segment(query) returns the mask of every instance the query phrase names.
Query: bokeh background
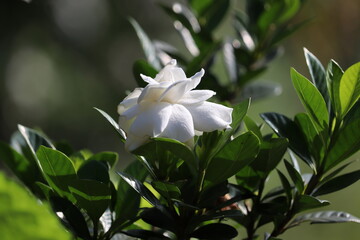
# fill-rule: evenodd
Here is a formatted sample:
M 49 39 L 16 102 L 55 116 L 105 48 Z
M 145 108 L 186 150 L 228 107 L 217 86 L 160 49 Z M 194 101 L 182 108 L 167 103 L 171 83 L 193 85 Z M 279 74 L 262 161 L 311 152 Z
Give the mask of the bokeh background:
M 53 140 L 66 140 L 76 149 L 88 148 L 95 152 L 107 150 L 120 152 L 120 169 L 129 159 L 116 135 L 107 123 L 92 107 L 99 107 L 117 119 L 116 107 L 125 96 L 126 90 L 132 90 L 136 85 L 132 72 L 133 61 L 144 57 L 140 44 L 127 19 L 130 15 L 137 20 L 151 38 L 169 42 L 182 49 L 182 43 L 169 18 L 160 8 L 155 0 L 35 0 L 31 1 L 17 0 L 0 0 L 0 140 L 7 142 L 19 124 L 31 127 L 40 128 Z M 281 83 L 284 92 L 279 96 L 256 102 L 252 104 L 249 114 L 260 123 L 259 113 L 270 111 L 280 112 L 291 117 L 303 110 L 289 79 L 289 70 L 292 66 L 308 77 L 308 73 L 303 55 L 303 47 L 307 48 L 317 56 L 325 66 L 332 57 L 345 69 L 360 59 L 360 0 L 311 0 L 306 3 L 294 22 L 311 18 L 310 23 L 284 42 L 285 54 L 272 63 L 268 71 L 259 77 L 259 81 L 271 81 Z M 309 240 L 322 239 L 334 240 L 341 239 L 360 239 L 360 227 L 353 223 L 344 224 L 311 226 L 305 224 L 284 234 L 283 239 L 305 239 Z M 358 183 L 334 195 L 325 196 L 333 203 L 328 209 L 347 211 L 360 217 L 360 184 Z M 230 19 L 219 28 L 217 35 L 222 38 L 224 34 L 232 34 L 230 30 Z M 244 1 L 236 0 L 233 7 L 241 8 Z M 350 166 L 355 169 L 360 169 L 358 162 Z M 358 153 L 352 159 L 359 157 Z

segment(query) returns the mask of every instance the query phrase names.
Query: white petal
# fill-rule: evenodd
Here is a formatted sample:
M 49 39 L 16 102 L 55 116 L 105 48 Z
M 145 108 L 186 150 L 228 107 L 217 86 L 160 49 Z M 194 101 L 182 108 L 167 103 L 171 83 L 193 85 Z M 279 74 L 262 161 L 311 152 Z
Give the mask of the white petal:
M 131 134 L 130 133 L 127 137 L 125 144 L 125 149 L 129 152 L 134 150 L 147 142 L 149 138 L 144 136 L 142 137 L 138 137 Z
M 156 101 L 160 98 L 161 94 L 165 91 L 170 84 L 171 83 L 164 83 L 160 84 L 149 84 L 144 88 L 142 92 L 138 98 L 137 103 L 139 103 L 143 101 Z
M 216 94 L 216 92 L 209 90 L 193 90 L 184 94 L 182 98 L 178 101 L 178 104 L 187 105 L 193 104 L 197 104 L 207 100 Z
M 143 88 L 137 88 L 133 91 L 121 102 L 120 103 L 118 107 L 118 113 L 121 114 L 121 112 L 132 106 L 136 104 L 137 102 L 138 97 L 139 97 L 143 90 Z M 122 106 L 122 107 L 120 110 L 119 107 Z
M 140 73 L 141 78 L 146 82 L 150 84 L 155 84 L 158 82 L 156 81 L 152 78 L 148 76 L 141 74 Z
M 139 137 L 143 136 L 154 137 L 158 136 L 165 128 L 167 126 L 171 113 L 171 104 L 162 102 L 157 103 L 152 103 L 142 104 L 140 112 L 137 116 L 129 130 L 131 134 L 133 134 Z
M 120 114 L 120 117 L 124 117 L 124 118 L 129 120 L 129 119 L 133 118 L 140 113 L 141 109 L 139 104 L 135 105 L 129 108 L 125 111 Z
M 174 82 L 187 79 L 187 78 L 183 69 L 175 66 L 176 64 L 176 60 L 174 65 L 173 66 L 174 62 L 170 62 L 170 64 L 166 65 L 156 76 L 154 80 L 158 82 Z
M 194 122 L 194 126 L 196 130 L 201 131 L 208 132 L 216 130 L 222 130 L 220 129 L 230 128 L 229 124 L 231 124 L 232 120 L 232 109 L 219 104 L 208 102 L 203 102 L 202 104 L 190 105 L 184 105 L 190 112 L 193 118 Z
M 193 120 L 191 115 L 187 109 L 183 106 L 182 105 L 174 104 L 171 109 L 172 109 L 171 115 L 167 125 L 165 129 L 159 136 L 160 137 L 164 137 L 174 139 L 183 142 L 185 142 L 192 138 L 195 135 L 194 130 Z
M 169 86 L 162 94 L 159 99 L 159 101 L 165 101 L 171 103 L 175 103 L 182 98 L 184 94 L 185 94 L 189 87 L 187 86 L 191 83 L 190 82 L 189 80 L 181 80 L 183 81 L 178 81 Z
M 191 77 L 191 85 L 189 90 L 196 88 L 200 82 L 202 77 L 203 77 L 205 72 L 204 69 L 201 69 L 200 71 L 195 74 Z

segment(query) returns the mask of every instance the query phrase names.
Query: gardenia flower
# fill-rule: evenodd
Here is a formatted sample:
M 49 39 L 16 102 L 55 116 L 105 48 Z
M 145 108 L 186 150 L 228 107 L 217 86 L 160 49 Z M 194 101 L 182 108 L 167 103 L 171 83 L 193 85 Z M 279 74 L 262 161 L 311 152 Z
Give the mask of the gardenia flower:
M 176 60 L 173 60 L 159 72 L 154 79 L 145 75 L 141 75 L 142 79 L 149 84 L 144 88 L 137 88 L 126 97 L 118 106 L 118 113 L 120 114 L 119 125 L 126 133 L 127 137 L 125 147 L 128 151 L 132 151 L 148 141 L 150 137 L 159 137 L 175 139 L 181 142 L 191 141 L 196 134 L 229 128 L 232 121 L 232 109 L 219 104 L 205 101 L 217 93 L 210 90 L 192 90 L 199 84 L 204 73 L 203 69 L 190 78 L 187 78 L 183 70 L 176 66 Z

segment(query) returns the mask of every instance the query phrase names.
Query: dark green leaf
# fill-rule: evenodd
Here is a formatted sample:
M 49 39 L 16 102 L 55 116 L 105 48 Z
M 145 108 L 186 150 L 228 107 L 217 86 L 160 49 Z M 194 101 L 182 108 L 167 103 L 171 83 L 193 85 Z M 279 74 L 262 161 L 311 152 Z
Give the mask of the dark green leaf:
M 257 136 L 261 143 L 262 141 L 262 136 L 260 128 L 250 117 L 246 116 L 244 118 L 244 122 L 247 129 L 247 130 L 252 132 Z
M 344 73 L 340 81 L 339 91 L 339 95 L 341 108 L 341 112 L 342 116 L 345 116 L 346 114 L 358 100 L 360 97 L 360 62 L 358 62 L 347 69 Z
M 133 74 L 137 83 L 139 87 L 144 87 L 148 84 L 142 79 L 141 74 L 154 78 L 158 72 L 153 66 L 146 61 L 141 59 L 142 60 L 137 60 L 133 65 Z
M 0 225 L 1 239 L 41 239 L 64 240 L 74 239 L 70 235 L 61 225 L 57 217 L 50 209 L 50 208 L 46 202 L 39 204 L 39 201 L 29 194 L 27 190 L 13 181 L 6 178 L 3 173 L 0 173 L 0 220 L 1 224 Z
M 304 189 L 304 183 L 302 178 L 300 174 L 294 167 L 294 166 L 287 161 L 285 159 L 284 164 L 285 162 L 285 166 L 289 174 L 289 175 L 293 182 L 299 193 L 302 193 Z
M 283 189 L 284 189 L 286 196 L 288 200 L 288 202 L 290 202 L 292 198 L 292 188 L 288 180 L 285 176 L 281 171 L 277 170 L 277 172 L 281 181 Z
M 121 129 L 120 129 L 118 124 L 114 119 L 113 121 L 112 117 L 102 110 L 97 108 L 93 108 L 96 110 L 109 122 L 116 131 L 120 137 L 120 139 L 124 142 L 126 138 L 126 136 L 125 132 Z
M 140 26 L 135 19 L 131 18 L 129 18 L 129 21 L 135 30 L 138 37 L 140 41 L 146 57 L 148 62 L 158 70 L 162 69 L 161 68 L 161 65 L 159 61 L 156 56 L 156 53 L 155 48 L 152 42 L 144 31 Z
M 356 182 L 360 179 L 360 170 L 357 170 L 334 178 L 326 182 L 317 189 L 315 191 L 313 195 L 316 196 L 327 194 L 338 191 L 351 185 Z
M 212 160 L 206 170 L 205 182 L 213 184 L 219 183 L 226 180 L 235 174 L 252 161 L 254 160 L 259 151 L 259 140 L 252 132 L 248 132 L 243 134 L 236 138 L 232 141 L 225 145 L 220 151 Z
M 307 210 L 326 206 L 330 204 L 328 201 L 324 200 L 320 200 L 314 197 L 307 195 L 302 195 L 294 204 L 294 211 L 297 213 Z
M 350 214 L 345 212 L 329 211 L 323 211 L 319 212 L 315 212 L 303 215 L 296 218 L 292 221 L 290 227 L 298 225 L 304 222 L 310 222 L 311 224 L 322 223 L 336 223 L 349 222 L 360 223 L 360 219 Z
M 48 201 L 49 199 L 54 193 L 52 188 L 45 184 L 41 182 L 35 182 L 36 185 L 41 191 L 46 198 Z
M 177 227 L 177 223 L 175 221 L 170 215 L 171 214 L 163 214 L 165 213 L 156 208 L 149 208 L 144 210 L 143 210 L 140 215 L 142 220 L 151 225 L 157 227 L 168 230 L 174 232 L 176 232 Z
M 329 125 L 329 115 L 326 104 L 318 89 L 307 79 L 295 70 L 295 69 L 291 69 L 291 77 L 295 88 L 301 101 L 309 114 L 316 127 L 320 131 L 327 130 Z
M 154 195 L 143 183 L 136 179 L 125 173 L 117 172 L 124 181 L 125 181 L 137 192 L 147 201 L 153 206 L 156 207 L 163 209 L 163 208 L 160 202 Z
M 109 207 L 111 199 L 111 195 L 110 188 L 105 184 L 97 181 L 91 180 L 87 180 L 79 179 L 72 181 L 69 185 L 69 189 L 72 194 L 76 200 L 76 205 L 85 210 L 94 223 L 97 223 L 99 219 L 104 212 Z
M 73 165 L 71 160 L 67 156 L 60 152 L 44 146 L 40 146 L 37 152 L 37 156 L 40 166 L 45 178 L 51 187 L 61 196 L 69 196 L 68 191 L 68 184 L 73 181 L 77 179 L 77 176 Z
M 200 227 L 194 231 L 191 235 L 191 237 L 193 237 L 201 239 L 231 239 L 237 236 L 238 234 L 235 228 L 232 227 L 228 225 L 221 223 L 212 223 Z
M 159 192 L 161 196 L 165 197 L 167 199 L 179 199 L 179 198 L 181 194 L 180 189 L 174 184 L 166 182 L 156 181 L 152 181 L 151 184 L 157 192 Z
M 110 168 L 114 167 L 118 160 L 118 154 L 114 152 L 102 152 L 95 154 L 91 156 L 86 160 L 89 161 L 93 160 L 101 162 Z
M 340 86 L 340 82 L 343 75 L 343 71 L 339 65 L 333 60 L 331 60 L 328 65 L 326 74 L 326 78 L 327 84 L 332 102 L 332 106 L 335 113 L 338 118 L 341 118 L 341 109 L 339 92 Z
M 301 131 L 297 125 L 290 119 L 283 115 L 276 113 L 264 113 L 260 115 L 269 126 L 274 130 L 276 134 L 289 140 L 289 146 L 291 149 L 293 151 L 313 169 L 315 169 L 315 165 L 311 158 L 306 145 L 306 141 L 303 136 Z
M 124 179 L 120 178 L 118 183 L 117 190 L 117 199 L 115 207 L 116 219 L 120 219 L 125 222 L 127 219 L 133 219 L 137 214 L 139 209 L 140 203 L 140 196 Z M 134 161 L 123 171 L 126 173 L 137 178 L 141 183 L 145 180 L 148 174 L 146 170 L 139 161 Z
M 217 1 L 212 1 L 212 3 L 207 5 L 199 14 L 199 21 L 202 26 L 209 32 L 213 31 L 221 22 L 229 9 L 230 5 L 230 0 L 215 0 Z
M 120 232 L 123 233 L 131 237 L 133 237 L 137 239 L 149 239 L 166 240 L 170 238 L 165 237 L 163 234 L 147 230 L 139 229 L 131 229 L 129 230 L 124 231 Z
M 331 110 L 331 103 L 327 86 L 325 70 L 322 64 L 321 63 L 308 49 L 304 48 L 304 52 L 306 60 L 307 65 L 312 79 L 312 81 L 320 92 L 327 106 L 328 111 L 330 112 Z
M 77 173 L 77 174 L 80 179 L 85 179 L 98 181 L 107 184 L 111 181 L 109 175 L 108 170 L 104 164 L 98 161 L 94 160 L 86 160 L 79 169 Z

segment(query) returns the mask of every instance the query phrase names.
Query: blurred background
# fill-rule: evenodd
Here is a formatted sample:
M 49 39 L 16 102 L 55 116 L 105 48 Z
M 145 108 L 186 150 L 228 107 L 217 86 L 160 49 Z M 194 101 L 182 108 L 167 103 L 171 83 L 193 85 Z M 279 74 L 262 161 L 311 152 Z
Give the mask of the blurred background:
M 8 142 L 11 135 L 17 128 L 17 124 L 42 129 L 53 141 L 66 140 L 76 149 L 88 148 L 95 152 L 108 150 L 120 153 L 120 167 L 125 165 L 128 158 L 123 151 L 123 146 L 109 125 L 92 107 L 97 107 L 104 110 L 117 120 L 116 107 L 125 96 L 126 90 L 132 90 L 136 85 L 132 72 L 132 65 L 135 60 L 145 58 L 137 36 L 127 20 L 129 16 L 135 18 L 151 38 L 169 42 L 182 49 L 182 43 L 169 18 L 161 9 L 154 0 L 134 0 L 130 1 L 112 0 L 0 0 L 0 140 Z M 309 76 L 303 55 L 303 47 L 307 48 L 318 57 L 325 66 L 332 57 L 345 69 L 360 59 L 360 0 L 312 0 L 307 2 L 295 21 L 311 19 L 310 23 L 284 42 L 285 53 L 270 65 L 269 71 L 259 77 L 260 80 L 278 82 L 283 86 L 283 93 L 279 96 L 252 103 L 249 114 L 260 123 L 259 113 L 270 111 L 279 112 L 291 117 L 303 110 L 289 79 L 289 70 L 292 66 L 305 75 Z M 330 239 L 359 239 L 360 229 L 355 223 L 313 226 L 307 225 L 289 231 L 284 235 L 284 239 Z M 328 209 L 347 211 L 360 217 L 360 184 L 358 183 L 328 198 L 334 202 Z M 218 31 L 219 37 L 228 34 L 234 34 L 229 31 L 231 22 L 225 21 Z M 236 8 L 241 8 L 244 1 L 238 0 L 233 2 Z M 354 163 L 353 168 L 360 169 L 360 163 Z

